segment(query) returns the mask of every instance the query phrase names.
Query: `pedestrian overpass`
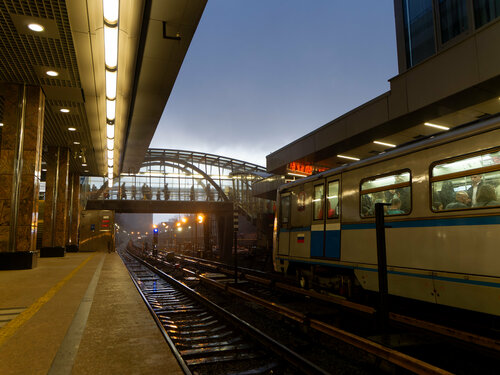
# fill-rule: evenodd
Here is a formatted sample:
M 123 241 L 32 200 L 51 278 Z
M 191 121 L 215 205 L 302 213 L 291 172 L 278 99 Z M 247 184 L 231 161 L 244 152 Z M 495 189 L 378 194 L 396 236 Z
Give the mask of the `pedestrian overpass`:
M 270 176 L 262 166 L 235 159 L 213 154 L 182 150 L 162 149 L 148 149 L 139 171 L 135 173 L 122 173 L 109 184 L 107 178 L 91 176 L 84 179 L 81 188 L 84 209 L 91 210 L 112 210 L 117 213 L 181 213 L 188 214 L 205 213 L 214 223 L 220 240 L 218 245 L 224 253 L 231 252 L 233 217 L 235 211 L 258 229 L 259 234 L 269 236 L 269 218 L 274 212 L 271 200 L 254 197 L 252 188 L 253 184 Z

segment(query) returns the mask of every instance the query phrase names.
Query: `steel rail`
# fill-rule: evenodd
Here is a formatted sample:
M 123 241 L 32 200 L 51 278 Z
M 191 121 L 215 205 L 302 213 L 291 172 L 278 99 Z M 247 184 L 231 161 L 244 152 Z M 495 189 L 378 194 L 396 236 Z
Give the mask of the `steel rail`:
M 407 355 L 396 350 L 391 349 L 357 335 L 348 332 L 315 319 L 310 319 L 304 314 L 292 310 L 280 305 L 249 294 L 233 287 L 200 275 L 197 276 L 195 272 L 183 268 L 183 271 L 199 278 L 203 282 L 215 286 L 219 289 L 223 289 L 229 293 L 258 304 L 268 309 L 314 329 L 344 342 L 387 361 L 397 366 L 419 374 L 440 375 L 450 375 L 451 373 L 447 371 L 413 357 Z
M 500 340 L 478 335 L 470 332 L 462 331 L 449 327 L 425 321 L 419 319 L 391 312 L 388 318 L 394 322 L 408 326 L 426 330 L 435 333 L 470 344 L 479 346 L 496 352 L 500 352 Z M 377 310 L 375 308 L 346 300 L 339 296 L 330 296 L 319 293 L 315 291 L 307 290 L 280 282 L 274 282 L 274 280 L 247 274 L 243 272 L 239 277 L 265 285 L 289 291 L 320 300 L 333 303 L 354 310 L 371 315 L 375 315 Z M 233 274 L 233 270 L 228 269 L 226 265 L 214 266 L 205 262 L 199 262 L 206 266 Z M 197 262 L 190 258 L 189 262 Z
M 389 313 L 389 318 L 396 322 L 419 328 L 468 343 L 483 347 L 500 353 L 500 340 L 490 338 L 463 331 L 433 323 L 402 315 L 394 313 Z
M 174 278 L 155 266 L 147 262 L 133 254 L 128 253 L 151 270 L 170 282 L 174 284 L 206 306 L 210 308 L 218 314 L 224 317 L 271 350 L 277 355 L 288 362 L 301 371 L 306 374 L 320 374 L 327 375 L 328 373 L 308 360 L 288 348 L 236 316 L 228 311 L 213 303 L 199 293 L 178 280 Z M 213 279 L 207 282 L 213 285 Z M 210 279 L 204 278 L 205 282 Z
M 159 319 L 154 310 L 139 286 L 135 279 L 129 271 L 129 275 L 131 279 L 149 311 L 164 338 L 167 343 L 185 375 L 192 375 L 192 373 L 189 369 L 186 363 L 180 354 L 175 345 L 166 331 L 165 328 Z M 122 254 L 118 253 L 122 259 L 125 264 Z

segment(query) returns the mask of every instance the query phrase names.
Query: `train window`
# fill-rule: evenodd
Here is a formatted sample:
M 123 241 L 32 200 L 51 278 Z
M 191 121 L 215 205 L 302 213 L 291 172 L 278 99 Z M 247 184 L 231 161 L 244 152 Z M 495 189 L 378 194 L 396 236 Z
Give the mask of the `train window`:
M 439 163 L 434 165 L 431 170 L 432 200 L 432 211 L 455 210 L 461 210 L 482 207 L 489 207 L 500 206 L 500 151 L 497 150 L 492 152 L 466 157 L 449 162 Z
M 288 196 L 282 196 L 281 199 L 280 206 L 280 210 L 281 226 L 283 227 L 287 227 L 289 223 L 290 215 L 290 195 L 286 195 Z
M 324 185 L 323 184 L 314 186 L 313 210 L 313 220 L 319 220 L 323 219 L 324 194 Z
M 385 209 L 385 215 L 399 215 L 408 214 L 411 210 L 411 176 L 409 171 L 402 171 L 381 176 L 368 178 L 361 181 L 361 192 L 360 197 L 361 201 L 360 208 L 360 215 L 363 217 L 373 217 L 375 214 L 375 203 L 391 203 Z
M 327 200 L 327 219 L 337 218 L 339 215 L 339 181 L 333 181 L 328 183 Z

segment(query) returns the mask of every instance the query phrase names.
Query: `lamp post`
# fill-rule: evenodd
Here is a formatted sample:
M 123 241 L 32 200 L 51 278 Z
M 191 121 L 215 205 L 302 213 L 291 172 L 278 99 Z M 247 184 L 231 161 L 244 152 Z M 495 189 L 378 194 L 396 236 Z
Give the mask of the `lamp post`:
M 197 216 L 197 220 L 195 222 L 195 236 L 196 250 L 198 247 L 198 238 L 197 229 L 198 223 L 203 224 L 204 220 L 204 215 L 202 214 L 198 214 Z

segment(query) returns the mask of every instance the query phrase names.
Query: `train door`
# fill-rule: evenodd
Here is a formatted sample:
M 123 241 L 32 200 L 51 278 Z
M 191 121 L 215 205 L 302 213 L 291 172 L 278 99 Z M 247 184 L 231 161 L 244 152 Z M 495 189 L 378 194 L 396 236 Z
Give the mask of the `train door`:
M 278 218 L 279 222 L 278 239 L 278 255 L 289 255 L 290 243 L 290 228 L 291 224 L 290 219 L 291 197 L 291 193 L 284 193 L 280 195 L 279 210 L 279 214 Z
M 325 208 L 325 182 L 319 182 L 313 185 L 312 214 L 311 236 L 310 257 L 324 257 L 325 241 L 325 233 L 326 215 L 324 214 Z
M 329 258 L 340 259 L 340 205 L 340 182 L 338 176 L 333 176 L 327 179 L 325 190 L 326 198 L 325 202 L 326 204 L 325 217 L 325 245 L 324 256 Z
M 340 223 L 339 219 L 340 207 L 339 201 L 340 191 L 340 184 L 337 176 L 332 176 L 325 181 L 314 185 L 313 192 L 313 215 L 311 229 L 311 257 L 324 257 L 340 259 Z

